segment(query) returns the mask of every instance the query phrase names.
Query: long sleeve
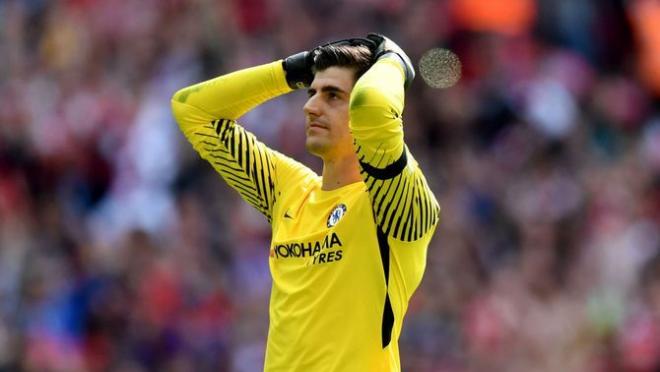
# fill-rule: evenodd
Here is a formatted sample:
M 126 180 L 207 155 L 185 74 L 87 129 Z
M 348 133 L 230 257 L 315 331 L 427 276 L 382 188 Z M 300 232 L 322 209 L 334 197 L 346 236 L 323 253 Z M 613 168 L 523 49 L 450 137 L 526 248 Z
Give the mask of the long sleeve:
M 354 139 L 362 176 L 368 188 L 376 220 L 383 233 L 403 241 L 414 241 L 421 238 L 437 224 L 439 217 L 439 206 L 418 164 L 408 150 L 404 142 L 402 115 L 404 104 L 403 71 L 395 56 L 378 60 L 357 82 L 351 94 L 350 107 L 350 126 Z
M 173 97 L 171 103 L 174 116 L 182 132 L 202 158 L 208 161 L 230 186 L 239 192 L 242 198 L 259 210 L 271 222 L 279 187 L 285 187 L 277 179 L 291 179 L 291 172 L 305 173 L 312 172 L 301 164 L 269 148 L 234 121 L 254 107 L 270 99 L 291 91 L 286 82 L 284 73 L 280 60 L 272 63 L 238 71 L 209 80 L 180 90 Z

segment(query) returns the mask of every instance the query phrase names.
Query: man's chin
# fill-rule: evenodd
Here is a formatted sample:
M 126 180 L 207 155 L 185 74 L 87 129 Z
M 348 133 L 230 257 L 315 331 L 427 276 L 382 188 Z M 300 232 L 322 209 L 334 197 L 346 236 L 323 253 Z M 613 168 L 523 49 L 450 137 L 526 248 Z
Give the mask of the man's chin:
M 325 141 L 320 141 L 319 139 L 313 138 L 308 137 L 305 142 L 305 146 L 308 152 L 313 155 L 321 157 L 323 156 L 323 154 L 327 152 L 327 144 L 323 142 Z

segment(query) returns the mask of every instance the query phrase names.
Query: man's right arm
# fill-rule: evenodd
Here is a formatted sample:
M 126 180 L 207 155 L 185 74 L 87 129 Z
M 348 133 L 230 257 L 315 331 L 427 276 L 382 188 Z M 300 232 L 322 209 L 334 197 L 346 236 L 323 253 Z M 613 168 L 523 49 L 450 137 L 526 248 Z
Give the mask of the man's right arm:
M 285 156 L 269 148 L 240 126 L 235 121 L 252 108 L 270 99 L 291 91 L 286 79 L 281 60 L 272 63 L 238 71 L 209 80 L 180 90 L 173 97 L 171 102 L 174 116 L 182 132 L 202 158 L 208 161 L 230 186 L 239 192 L 242 198 L 259 210 L 271 223 L 274 204 L 277 196 L 276 187 L 276 168 L 281 173 L 301 169 L 306 172 L 305 167 Z
M 241 70 L 184 88 L 175 93 L 172 99 L 172 104 L 175 117 L 182 112 L 187 115 L 192 114 L 191 119 L 208 123 L 209 120 L 222 119 L 236 120 L 249 110 L 266 101 L 292 90 L 287 83 L 281 60 L 271 63 Z M 186 107 L 193 109 L 191 113 L 185 112 Z

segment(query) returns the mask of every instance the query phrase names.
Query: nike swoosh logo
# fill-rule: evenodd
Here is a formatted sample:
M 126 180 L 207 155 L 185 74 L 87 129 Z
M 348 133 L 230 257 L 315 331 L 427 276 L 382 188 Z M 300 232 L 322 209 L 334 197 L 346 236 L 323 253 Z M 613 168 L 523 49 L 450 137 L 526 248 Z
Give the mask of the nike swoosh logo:
M 288 211 L 286 211 L 284 215 L 284 218 L 294 219 L 288 214 Z

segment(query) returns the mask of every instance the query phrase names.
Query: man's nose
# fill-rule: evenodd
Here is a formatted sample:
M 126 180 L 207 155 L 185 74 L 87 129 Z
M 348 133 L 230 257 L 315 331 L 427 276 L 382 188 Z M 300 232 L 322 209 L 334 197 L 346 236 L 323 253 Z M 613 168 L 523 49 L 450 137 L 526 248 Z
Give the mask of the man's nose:
M 320 107 L 316 98 L 316 94 L 308 99 L 303 108 L 305 114 L 307 115 L 318 116 L 320 113 Z

